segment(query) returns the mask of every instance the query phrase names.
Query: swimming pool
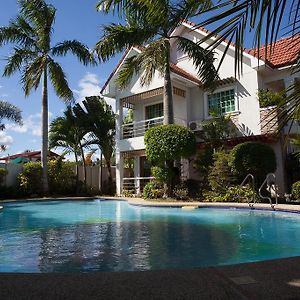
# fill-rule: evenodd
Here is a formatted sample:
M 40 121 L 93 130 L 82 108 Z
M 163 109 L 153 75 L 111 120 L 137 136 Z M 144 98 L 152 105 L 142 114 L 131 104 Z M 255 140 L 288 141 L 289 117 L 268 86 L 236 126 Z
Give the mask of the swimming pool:
M 204 208 L 188 211 L 177 208 L 156 208 L 132 206 L 123 201 L 95 201 L 52 201 L 12 203 L 3 204 L 4 208 L 0 215 L 0 272 L 81 272 L 104 271 L 129 271 L 214 266 L 296 256 L 300 255 L 300 215 L 292 213 L 239 209 Z

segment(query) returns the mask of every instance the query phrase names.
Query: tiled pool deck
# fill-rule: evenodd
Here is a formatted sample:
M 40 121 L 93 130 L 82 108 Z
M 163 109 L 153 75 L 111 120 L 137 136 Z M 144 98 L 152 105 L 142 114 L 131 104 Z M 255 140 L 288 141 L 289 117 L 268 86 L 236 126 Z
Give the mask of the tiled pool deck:
M 31 300 L 40 299 L 70 299 L 74 300 L 81 299 L 166 299 L 267 299 L 300 299 L 300 257 L 291 258 L 221 267 L 202 268 L 185 270 L 172 270 L 137 272 L 105 273 L 78 273 L 66 274 L 62 273 L 38 274 L 20 274 L 0 273 L 0 299 L 6 300 L 25 299 Z M 125 198 L 131 205 L 161 206 L 176 207 L 180 206 L 209 207 L 215 206 L 220 207 L 226 207 L 249 208 L 248 204 L 224 203 L 178 202 L 151 202 L 136 198 Z M 275 209 L 287 211 L 300 212 L 300 205 L 279 204 Z M 256 204 L 255 209 L 271 209 L 269 204 Z M 75 198 L 80 201 L 85 198 Z M 117 198 L 105 198 L 109 199 L 119 199 Z

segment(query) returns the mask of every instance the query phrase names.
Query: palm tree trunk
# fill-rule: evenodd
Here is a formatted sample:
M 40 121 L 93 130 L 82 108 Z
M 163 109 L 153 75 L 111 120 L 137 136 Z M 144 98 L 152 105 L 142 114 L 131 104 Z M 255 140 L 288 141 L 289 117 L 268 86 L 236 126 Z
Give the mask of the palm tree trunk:
M 84 154 L 83 148 L 80 142 L 80 149 L 82 158 L 84 170 L 84 183 L 86 188 L 87 186 L 87 180 L 86 182 L 87 175 L 86 164 Z
M 78 156 L 76 150 L 76 148 L 74 152 L 75 157 L 76 167 L 76 194 L 78 194 L 79 188 L 79 183 L 78 185 L 79 181 L 79 171 L 78 160 Z
M 44 195 L 45 195 L 49 192 L 48 179 L 48 167 L 47 163 L 48 155 L 48 89 L 47 66 L 44 71 L 43 81 L 42 100 L 42 147 L 41 152 L 42 174 L 42 190 Z
M 163 96 L 164 110 L 164 124 L 172 124 L 174 123 L 173 102 L 173 95 L 171 78 L 170 63 L 170 45 L 168 40 L 166 40 L 166 45 L 165 62 L 164 71 L 165 69 L 164 76 L 164 92 Z

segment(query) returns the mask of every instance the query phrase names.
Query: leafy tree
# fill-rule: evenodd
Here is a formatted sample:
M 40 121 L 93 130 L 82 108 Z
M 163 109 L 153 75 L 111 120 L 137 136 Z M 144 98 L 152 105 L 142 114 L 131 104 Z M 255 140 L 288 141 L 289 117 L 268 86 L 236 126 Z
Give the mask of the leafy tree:
M 64 154 L 68 154 L 73 153 L 75 157 L 76 165 L 77 181 L 78 183 L 78 156 L 81 155 L 84 168 L 84 180 L 86 184 L 86 171 L 84 153 L 84 149 L 90 142 L 84 137 L 87 133 L 85 129 L 78 125 L 78 121 L 73 112 L 70 106 L 64 112 L 64 117 L 58 117 L 52 121 L 50 125 L 49 138 L 49 149 L 60 147 L 64 149 Z
M 141 73 L 141 85 L 147 85 L 151 82 L 156 70 L 164 79 L 164 91 L 163 95 L 164 111 L 164 124 L 171 124 L 174 122 L 172 89 L 170 63 L 170 52 L 171 42 L 177 43 L 179 50 L 188 54 L 196 68 L 200 79 L 202 79 L 205 87 L 211 87 L 218 77 L 217 72 L 213 64 L 214 60 L 214 54 L 206 50 L 196 43 L 182 36 L 172 36 L 172 31 L 186 19 L 211 7 L 211 1 L 207 0 L 198 1 L 192 0 L 193 1 L 137 0 L 128 1 L 112 0 L 100 0 L 98 3 L 98 9 L 107 13 L 111 11 L 114 12 L 117 8 L 119 15 L 126 18 L 126 24 L 112 24 L 105 26 L 103 36 L 97 44 L 95 49 L 98 56 L 101 61 L 106 61 L 111 57 L 125 49 L 135 46 L 139 46 L 141 53 L 127 58 L 124 63 L 117 80 L 118 85 L 122 88 L 128 85 L 134 74 Z
M 194 134 L 192 131 L 185 127 L 173 124 L 168 125 L 162 125 L 151 128 L 145 133 L 144 139 L 146 147 L 146 157 L 160 167 L 156 168 L 155 172 L 165 184 L 165 194 L 170 196 L 173 190 L 172 189 L 176 173 L 174 167 L 174 160 L 178 160 L 182 158 L 188 158 L 196 152 L 196 139 Z
M 28 96 L 32 90 L 36 90 L 42 82 L 42 170 L 42 185 L 44 193 L 48 192 L 47 164 L 48 142 L 48 76 L 57 95 L 64 100 L 68 102 L 73 100 L 73 94 L 69 86 L 64 72 L 59 63 L 53 59 L 57 56 L 65 56 L 68 52 L 78 57 L 79 61 L 85 65 L 95 62 L 87 47 L 75 40 L 69 40 L 53 45 L 51 44 L 53 31 L 53 25 L 55 20 L 56 10 L 53 6 L 48 4 L 43 0 L 18 0 L 20 12 L 18 16 L 10 22 L 8 26 L 0 28 L 0 47 L 6 43 L 11 43 L 15 45 L 12 55 L 7 60 L 7 64 L 4 70 L 4 76 L 10 76 L 19 70 L 21 73 L 21 80 L 25 95 Z
M 84 105 L 76 104 L 73 109 L 75 115 L 78 121 L 79 126 L 85 128 L 86 131 L 90 133 L 90 144 L 94 144 L 98 145 L 104 157 L 107 166 L 109 178 L 109 189 L 112 190 L 112 184 L 113 180 L 112 178 L 111 161 L 114 149 L 115 141 L 115 116 L 111 106 L 107 104 L 105 100 L 98 96 L 91 96 L 93 97 L 88 97 L 81 103 Z
M 6 101 L 1 101 L 0 99 L 0 131 L 4 130 L 5 129 L 5 125 L 3 122 L 4 119 L 6 119 L 17 124 L 22 125 L 22 118 L 20 109 L 14 105 Z M 0 145 L 0 150 L 5 150 L 5 145 Z
M 284 93 L 282 92 L 275 92 L 268 89 L 259 89 L 257 94 L 261 109 L 262 108 L 270 106 L 279 106 L 283 104 L 285 100 Z

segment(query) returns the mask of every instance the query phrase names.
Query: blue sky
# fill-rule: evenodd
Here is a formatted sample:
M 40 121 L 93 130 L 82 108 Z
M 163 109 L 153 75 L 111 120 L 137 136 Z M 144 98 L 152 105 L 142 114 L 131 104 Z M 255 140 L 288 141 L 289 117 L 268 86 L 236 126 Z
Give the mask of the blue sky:
M 21 152 L 27 149 L 34 150 L 39 150 L 41 142 L 40 125 L 41 120 L 40 116 L 41 106 L 41 90 L 39 89 L 26 98 L 25 98 L 20 82 L 20 77 L 19 73 L 9 78 L 0 77 L 0 99 L 8 101 L 18 106 L 22 111 L 25 126 L 21 127 L 8 123 L 7 128 L 4 132 L 0 132 L 0 144 L 3 142 L 9 145 L 7 151 L 1 154 L 1 156 Z M 53 0 L 48 2 L 53 4 L 57 9 L 54 37 L 53 43 L 68 39 L 77 39 L 92 48 L 101 36 L 101 25 L 119 21 L 110 16 L 96 11 L 95 6 L 97 0 L 85 0 L 67 1 Z M 68 78 L 69 84 L 74 93 L 78 102 L 85 96 L 99 94 L 101 87 L 120 56 L 111 59 L 108 63 L 99 65 L 95 67 L 86 67 L 80 64 L 72 55 L 56 59 L 61 63 Z M 16 17 L 18 10 L 16 0 L 7 0 L 2 5 L 0 12 L 0 26 L 6 26 L 11 18 Z M 50 121 L 57 116 L 62 114 L 65 105 L 55 94 L 50 87 L 49 96 L 49 115 Z M 5 58 L 10 54 L 11 46 L 6 46 L 0 49 L 0 74 L 2 74 L 5 63 Z

